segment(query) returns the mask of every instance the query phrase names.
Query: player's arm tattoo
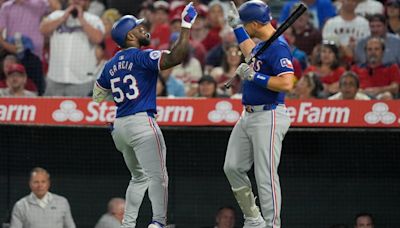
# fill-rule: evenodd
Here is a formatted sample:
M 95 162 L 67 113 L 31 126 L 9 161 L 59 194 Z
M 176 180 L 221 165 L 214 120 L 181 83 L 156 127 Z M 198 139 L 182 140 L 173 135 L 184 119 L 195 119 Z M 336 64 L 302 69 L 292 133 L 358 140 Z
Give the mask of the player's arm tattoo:
M 181 32 L 178 40 L 172 48 L 170 52 L 168 53 L 163 53 L 161 58 L 160 61 L 160 70 L 164 70 L 172 67 L 177 65 L 181 63 L 188 53 L 189 49 L 189 42 L 190 30 L 186 28 L 181 28 Z

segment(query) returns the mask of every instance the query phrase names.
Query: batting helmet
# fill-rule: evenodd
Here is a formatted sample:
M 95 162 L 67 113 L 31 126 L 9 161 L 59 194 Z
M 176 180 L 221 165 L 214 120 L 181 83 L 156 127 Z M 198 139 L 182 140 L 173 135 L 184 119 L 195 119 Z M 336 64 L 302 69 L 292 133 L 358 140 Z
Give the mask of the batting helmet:
M 253 0 L 246 2 L 241 5 L 238 10 L 240 18 L 243 24 L 248 23 L 254 21 L 258 22 L 262 24 L 266 24 L 270 22 L 272 19 L 270 12 L 270 9 L 267 4 L 260 0 Z
M 115 22 L 112 28 L 111 35 L 113 40 L 121 47 L 125 47 L 125 40 L 128 33 L 130 31 L 136 27 L 144 21 L 144 19 L 138 19 L 135 17 L 131 15 L 127 15 L 122 17 L 116 22 Z

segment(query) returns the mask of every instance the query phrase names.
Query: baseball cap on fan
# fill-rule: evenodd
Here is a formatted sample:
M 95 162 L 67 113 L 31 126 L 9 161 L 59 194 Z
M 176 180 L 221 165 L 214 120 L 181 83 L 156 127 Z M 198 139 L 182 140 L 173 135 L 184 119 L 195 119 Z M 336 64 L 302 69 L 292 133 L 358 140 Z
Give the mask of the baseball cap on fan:
M 153 4 L 153 6 L 155 10 L 160 9 L 165 10 L 168 14 L 169 10 L 169 3 L 165 1 L 161 0 L 157 1 L 156 0 Z
M 387 0 L 385 5 L 387 6 L 391 6 L 395 7 L 400 8 L 400 0 Z
M 7 76 L 12 74 L 15 73 L 20 73 L 25 75 L 26 73 L 25 67 L 24 66 L 20 64 L 14 63 L 15 64 L 11 64 L 8 68 L 7 66 L 6 72 L 5 72 Z

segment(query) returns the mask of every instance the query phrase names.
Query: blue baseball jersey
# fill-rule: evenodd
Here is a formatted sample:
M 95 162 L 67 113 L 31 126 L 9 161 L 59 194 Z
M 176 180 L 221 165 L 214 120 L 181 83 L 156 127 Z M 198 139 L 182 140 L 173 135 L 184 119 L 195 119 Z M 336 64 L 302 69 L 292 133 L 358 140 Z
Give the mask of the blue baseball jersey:
M 134 114 L 140 112 L 156 113 L 156 87 L 159 70 L 159 63 L 162 51 L 150 50 L 142 50 L 135 48 L 129 48 L 120 51 L 111 59 L 106 63 L 102 72 L 96 81 L 97 85 L 104 89 L 111 90 L 114 101 L 117 107 L 117 111 L 116 118 Z
M 259 55 L 253 63 L 253 69 L 257 72 L 273 77 L 275 76 L 279 76 L 285 73 L 293 73 L 294 71 L 292 63 L 292 55 L 290 49 L 288 45 L 282 36 L 281 36 L 272 43 L 264 52 Z M 278 104 L 284 103 L 285 93 L 283 92 L 276 92 L 271 90 L 267 88 L 263 88 L 255 84 L 254 82 L 245 80 L 243 84 L 242 93 L 242 103 L 245 105 Z M 265 42 L 260 42 L 253 49 L 251 54 L 254 56 L 256 52 L 260 49 Z

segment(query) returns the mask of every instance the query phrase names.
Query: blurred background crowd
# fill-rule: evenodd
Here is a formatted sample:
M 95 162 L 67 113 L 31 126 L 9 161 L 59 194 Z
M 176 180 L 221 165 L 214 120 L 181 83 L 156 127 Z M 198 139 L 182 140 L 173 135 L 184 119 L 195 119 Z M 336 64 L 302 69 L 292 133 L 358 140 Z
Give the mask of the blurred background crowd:
M 97 0 L 0 0 L 1 7 L 0 14 L 0 96 L 67 96 L 84 97 L 90 95 L 94 81 L 106 62 L 120 49 L 112 40 L 110 33 L 113 23 L 125 14 L 134 14 L 139 18 L 146 18 L 145 25 L 151 33 L 152 39 L 151 45 L 145 48 L 158 49 L 170 49 L 179 36 L 181 13 L 188 0 L 155 1 L 151 0 L 129 2 L 125 1 Z M 296 81 L 296 85 L 292 92 L 288 94 L 288 99 L 307 99 L 311 98 L 337 100 L 342 99 L 368 100 L 373 99 L 389 100 L 398 98 L 400 79 L 400 0 L 303 0 L 309 9 L 283 35 L 292 50 Z M 233 33 L 227 24 L 227 1 L 215 0 L 193 0 L 199 14 L 191 31 L 191 51 L 183 63 L 171 69 L 160 72 L 157 88 L 157 96 L 170 97 L 222 97 L 241 98 L 241 82 L 239 77 L 235 78 L 233 85 L 230 89 L 224 88 L 223 83 L 235 76 L 236 67 L 244 60 Z M 284 21 L 301 1 L 295 0 L 284 1 L 276 0 L 268 0 L 274 18 L 272 22 L 275 27 Z M 238 7 L 244 0 L 234 0 Z

